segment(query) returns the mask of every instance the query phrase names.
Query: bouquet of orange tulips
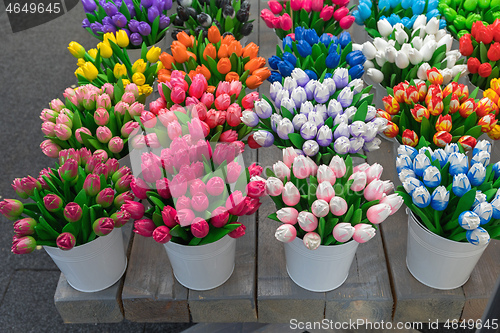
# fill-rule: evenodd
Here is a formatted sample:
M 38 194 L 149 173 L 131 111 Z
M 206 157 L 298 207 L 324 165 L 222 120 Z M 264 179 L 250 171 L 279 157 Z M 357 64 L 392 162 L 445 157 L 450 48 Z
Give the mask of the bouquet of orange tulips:
M 258 56 L 259 47 L 255 43 L 250 43 L 244 47 L 231 35 L 221 36 L 219 29 L 214 25 L 208 29 L 208 38 L 204 38 L 201 32 L 198 39 L 183 32 L 177 33 L 177 41 L 173 41 L 171 46 L 172 55 L 165 52 L 160 55 L 160 60 L 165 68 L 158 71 L 158 80 L 161 82 L 169 82 L 172 70 L 179 70 L 185 72 L 191 78 L 198 74 L 203 74 L 206 78 L 209 85 L 216 86 L 219 81 L 240 81 L 244 86 L 254 90 L 263 83 L 271 74 L 270 70 L 264 66 L 266 62 L 265 58 Z

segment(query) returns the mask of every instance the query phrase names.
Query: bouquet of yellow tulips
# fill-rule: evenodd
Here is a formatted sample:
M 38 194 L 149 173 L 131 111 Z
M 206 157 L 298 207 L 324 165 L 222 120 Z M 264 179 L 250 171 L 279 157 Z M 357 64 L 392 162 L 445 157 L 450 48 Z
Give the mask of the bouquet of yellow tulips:
M 91 84 L 100 88 L 106 83 L 115 84 L 121 80 L 124 87 L 131 83 L 136 84 L 140 94 L 146 96 L 152 93 L 152 84 L 157 73 L 163 66 L 159 59 L 161 49 L 153 46 L 148 50 L 145 44 L 142 44 L 141 57 L 132 64 L 126 49 L 129 44 L 129 38 L 124 30 L 120 30 L 116 34 L 110 33 L 104 34 L 103 41 L 97 44 L 97 48 L 94 48 L 87 51 L 79 43 L 72 41 L 69 45 L 68 49 L 73 56 L 78 59 L 78 67 L 75 73 L 79 85 Z

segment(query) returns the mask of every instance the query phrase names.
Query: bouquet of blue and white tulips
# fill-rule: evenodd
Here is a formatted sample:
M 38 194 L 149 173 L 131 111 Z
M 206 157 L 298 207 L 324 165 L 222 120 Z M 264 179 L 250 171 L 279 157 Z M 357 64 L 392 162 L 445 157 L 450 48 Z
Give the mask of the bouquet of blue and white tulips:
M 435 17 L 439 19 L 441 14 L 438 8 L 439 0 L 381 0 L 377 1 L 367 0 L 360 0 L 359 4 L 352 14 L 355 18 L 355 22 L 359 25 L 364 26 L 368 34 L 373 37 L 380 37 L 377 27 L 378 20 L 386 19 L 393 26 L 400 23 L 410 30 L 418 16 L 423 14 L 429 20 Z M 440 29 L 446 28 L 446 20 L 442 19 L 438 21 Z
M 404 185 L 398 187 L 397 193 L 402 196 L 407 206 L 426 228 L 435 234 L 454 241 L 463 242 L 467 241 L 475 245 L 483 245 L 489 242 L 490 238 L 500 239 L 500 162 L 490 164 L 491 144 L 485 140 L 481 140 L 473 147 L 470 167 L 468 162 L 468 158 L 462 146 L 454 143 L 448 145 L 443 149 L 432 150 L 426 147 L 417 150 L 409 146 L 399 146 L 396 164 L 399 178 Z
M 315 158 L 316 163 L 328 163 L 334 155 L 350 156 L 361 156 L 362 150 L 371 151 L 379 148 L 380 142 L 376 135 L 384 131 L 387 125 L 387 119 L 376 117 L 376 108 L 372 105 L 373 95 L 369 94 L 371 86 L 363 88 L 363 81 L 359 79 L 350 80 L 347 68 L 337 68 L 331 77 L 325 78 L 324 72 L 319 80 L 310 79 L 306 73 L 300 68 L 295 68 L 292 72 L 290 77 L 284 79 L 283 84 L 277 81 L 270 86 L 270 100 L 265 96 L 260 100 L 255 102 L 255 115 L 252 121 L 258 130 L 249 137 L 248 143 L 251 148 L 268 147 L 274 144 L 280 148 L 293 147 L 301 154 Z
M 325 33 L 319 36 L 314 29 L 306 29 L 298 26 L 295 30 L 295 41 L 289 35 L 283 39 L 283 51 L 278 45 L 276 48 L 276 54 L 268 59 L 269 65 L 272 70 L 271 75 L 267 80 L 271 82 L 282 82 L 283 78 L 290 77 L 292 72 L 296 68 L 302 68 L 309 78 L 317 81 L 325 71 L 325 78 L 330 78 L 337 67 L 347 68 L 352 79 L 361 78 L 364 73 L 364 65 L 366 58 L 360 50 L 353 51 L 353 46 L 351 40 L 351 35 L 347 32 L 341 33 L 338 37 Z

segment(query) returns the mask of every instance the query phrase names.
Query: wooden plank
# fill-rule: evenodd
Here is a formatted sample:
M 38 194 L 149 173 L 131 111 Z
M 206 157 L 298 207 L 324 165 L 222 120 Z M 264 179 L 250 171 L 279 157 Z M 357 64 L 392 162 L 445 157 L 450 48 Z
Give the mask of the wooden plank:
M 247 227 L 245 235 L 237 240 L 236 247 L 235 269 L 232 275 L 226 283 L 219 287 L 208 291 L 199 291 L 189 290 L 188 302 L 193 322 L 227 322 L 229 318 L 231 322 L 253 322 L 257 321 L 257 315 L 255 295 L 256 283 L 256 215 L 240 217 L 240 221 Z M 257 153 L 254 149 L 247 148 L 244 153 L 245 166 L 248 166 L 257 160 Z
M 111 287 L 99 292 L 91 293 L 80 292 L 72 288 L 67 282 L 65 276 L 61 274 L 54 297 L 54 303 L 62 319 L 66 323 L 115 323 L 120 322 L 124 319 L 121 298 L 121 293 L 124 277 L 123 277 Z M 132 232 L 132 223 L 128 223 L 123 227 L 124 245 L 126 251 L 128 250 Z
M 406 266 L 407 232 L 407 216 L 404 205 L 397 213 L 391 216 L 381 224 L 381 231 L 390 271 L 393 289 L 393 295 L 395 300 L 394 321 L 420 321 L 427 322 L 429 319 L 443 321 L 460 318 L 465 301 L 465 297 L 462 288 L 447 291 L 437 290 L 423 285 L 412 276 Z M 397 186 L 399 182 L 397 176 L 393 151 L 393 143 L 382 139 L 381 149 L 368 154 L 369 161 L 380 163 L 384 168 L 383 179 L 392 179 Z

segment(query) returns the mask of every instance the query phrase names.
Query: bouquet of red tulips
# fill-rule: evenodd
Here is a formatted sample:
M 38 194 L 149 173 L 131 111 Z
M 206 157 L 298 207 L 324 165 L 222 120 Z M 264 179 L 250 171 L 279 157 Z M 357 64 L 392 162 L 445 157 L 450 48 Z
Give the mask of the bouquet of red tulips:
M 233 35 L 227 35 L 221 38 L 220 30 L 215 26 L 208 28 L 208 40 L 204 38 L 201 32 L 198 38 L 191 36 L 184 32 L 177 33 L 177 40 L 172 42 L 171 49 L 172 54 L 164 52 L 160 55 L 160 59 L 165 69 L 158 71 L 158 80 L 161 82 L 166 82 L 170 80 L 172 70 L 179 70 L 183 71 L 192 77 L 197 74 L 204 74 L 210 86 L 214 86 L 221 81 L 240 81 L 246 88 L 255 89 L 263 83 L 271 74 L 268 68 L 264 67 L 266 62 L 264 58 L 258 56 L 259 47 L 254 43 L 250 43 L 244 47 L 235 39 Z
M 483 133 L 490 133 L 496 125 L 499 107 L 486 96 L 480 100 L 475 100 L 478 89 L 469 94 L 468 86 L 454 81 L 442 88 L 443 77 L 435 67 L 427 72 L 428 81 L 406 82 L 400 83 L 392 89 L 388 88 L 388 95 L 382 99 L 386 110 L 377 110 L 377 117 L 389 119 L 388 126 L 384 133 L 388 137 L 395 137 L 402 144 L 414 147 L 428 146 L 432 148 L 443 147 L 452 142 L 460 142 L 464 147 L 472 149 L 475 145 L 478 137 Z
M 109 158 L 103 151 L 92 154 L 88 149 L 84 148 L 79 150 L 69 149 L 60 152 L 59 161 L 55 168 L 42 169 L 37 178 L 31 176 L 15 179 L 12 185 L 20 199 L 30 199 L 34 202 L 24 204 L 17 200 L 7 198 L 0 203 L 0 212 L 9 219 L 14 221 L 14 232 L 12 252 L 18 254 L 25 254 L 34 251 L 37 246 L 45 246 L 58 247 L 62 250 L 69 250 L 76 246 L 90 242 L 97 237 L 101 237 L 124 225 L 131 218 L 140 219 L 144 213 L 143 205 L 134 201 L 134 195 L 129 190 L 133 177 L 128 167 L 119 167 L 117 159 Z
M 459 40 L 460 46 L 459 50 L 463 55 L 467 57 L 467 67 L 471 75 L 469 75 L 470 81 L 472 83 L 481 89 L 485 90 L 490 87 L 490 81 L 494 78 L 498 78 L 500 75 L 499 63 L 500 59 L 500 19 L 496 19 L 492 25 L 486 25 L 481 21 L 476 21 L 472 26 L 471 33 L 463 35 Z

